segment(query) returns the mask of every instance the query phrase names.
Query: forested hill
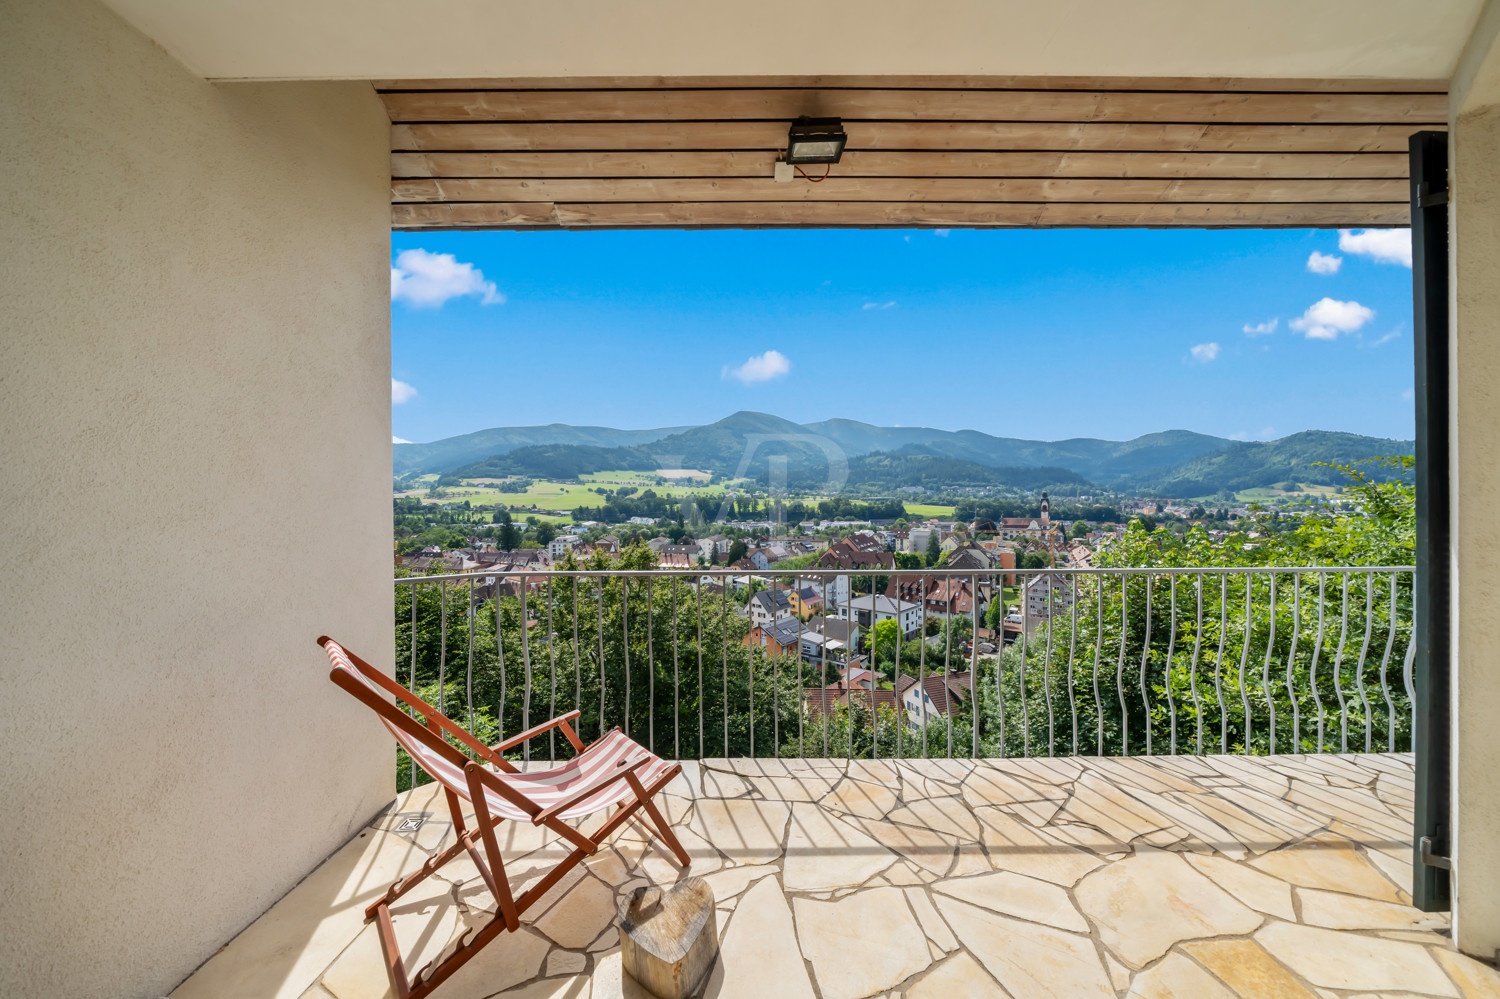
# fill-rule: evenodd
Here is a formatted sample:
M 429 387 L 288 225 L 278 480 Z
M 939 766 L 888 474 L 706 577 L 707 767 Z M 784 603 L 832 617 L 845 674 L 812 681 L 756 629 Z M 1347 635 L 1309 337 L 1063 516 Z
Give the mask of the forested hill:
M 788 484 L 813 492 L 847 474 L 847 484 L 865 489 L 914 488 L 936 492 L 946 488 L 997 486 L 1025 489 L 1088 483 L 1141 494 L 1185 497 L 1286 483 L 1329 484 L 1341 481 L 1336 471 L 1318 465 L 1413 453 L 1413 443 L 1336 432 L 1308 431 L 1270 442 L 1237 442 L 1177 429 L 1119 442 L 1084 438 L 1048 442 L 996 437 L 973 431 L 944 431 L 925 428 L 883 428 L 844 419 L 801 425 L 768 414 L 741 412 L 702 427 L 637 431 L 559 425 L 527 428 L 499 428 L 423 445 L 395 445 L 396 474 L 432 471 L 459 478 L 518 476 L 566 480 L 597 471 L 684 468 L 705 469 L 721 477 L 766 481 L 784 467 Z
M 1129 477 L 1116 484 L 1116 488 L 1165 496 L 1187 497 L 1208 495 L 1223 490 L 1236 490 L 1279 485 L 1284 483 L 1333 485 L 1347 481 L 1343 475 L 1328 464 L 1347 464 L 1379 457 L 1414 455 L 1414 442 L 1393 440 L 1330 431 L 1307 431 L 1269 442 L 1236 442 L 1219 451 L 1152 474 Z M 1400 474 L 1391 469 L 1372 464 L 1360 466 L 1367 476 L 1377 481 L 1386 481 Z

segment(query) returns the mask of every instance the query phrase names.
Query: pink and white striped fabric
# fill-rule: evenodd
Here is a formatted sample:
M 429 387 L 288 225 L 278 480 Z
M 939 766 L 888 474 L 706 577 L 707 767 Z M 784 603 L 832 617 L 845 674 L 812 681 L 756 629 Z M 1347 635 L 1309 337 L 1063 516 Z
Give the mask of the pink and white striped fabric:
M 576 757 L 547 770 L 517 774 L 501 772 L 487 765 L 496 778 L 544 810 L 590 783 L 623 765 L 645 757 L 648 761 L 634 772 L 642 784 L 650 784 L 672 766 L 619 731 L 611 731 Z M 465 800 L 470 800 L 467 779 L 462 769 L 382 716 L 381 720 L 402 748 L 438 782 Z M 558 814 L 561 819 L 576 819 L 634 796 L 627 780 L 617 780 Z M 385 693 L 360 672 L 337 642 L 328 640 L 324 647 L 334 668 L 356 678 L 384 699 Z M 530 821 L 530 814 L 486 787 L 485 798 L 491 812 L 505 819 Z M 441 738 L 433 732 L 429 738 Z

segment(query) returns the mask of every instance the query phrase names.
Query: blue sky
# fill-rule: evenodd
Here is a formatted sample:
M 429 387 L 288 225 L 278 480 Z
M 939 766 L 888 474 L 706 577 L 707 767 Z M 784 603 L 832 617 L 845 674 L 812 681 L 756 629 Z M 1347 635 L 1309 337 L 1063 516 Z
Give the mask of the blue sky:
M 494 426 L 564 423 L 639 428 L 706 423 L 746 408 L 805 422 L 835 417 L 1049 440 L 1077 437 L 1124 439 L 1173 427 L 1256 440 L 1317 428 L 1408 439 L 1413 433 L 1410 251 L 1406 231 L 1258 230 L 953 230 L 894 230 L 393 233 L 393 431 L 404 440 L 427 441 Z

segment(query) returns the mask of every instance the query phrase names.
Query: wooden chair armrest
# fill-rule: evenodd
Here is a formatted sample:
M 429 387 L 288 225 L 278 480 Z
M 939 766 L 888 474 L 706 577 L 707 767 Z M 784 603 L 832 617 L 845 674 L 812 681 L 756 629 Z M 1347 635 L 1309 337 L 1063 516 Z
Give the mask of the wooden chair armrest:
M 490 747 L 490 751 L 498 754 L 523 743 L 553 728 L 571 721 L 579 717 L 582 712 L 574 710 L 559 716 Z
M 641 757 L 630 763 L 621 765 L 613 771 L 533 816 L 533 824 L 541 825 L 560 813 L 589 797 L 603 788 L 633 772 L 651 759 L 650 755 Z

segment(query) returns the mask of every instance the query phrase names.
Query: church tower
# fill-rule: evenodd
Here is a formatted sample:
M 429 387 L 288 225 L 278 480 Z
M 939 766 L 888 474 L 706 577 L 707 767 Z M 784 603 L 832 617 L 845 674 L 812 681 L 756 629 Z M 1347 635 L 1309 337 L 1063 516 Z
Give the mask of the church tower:
M 1049 526 L 1050 518 L 1050 505 L 1047 493 L 1043 491 L 1040 503 L 1040 523 L 1044 530 Z

